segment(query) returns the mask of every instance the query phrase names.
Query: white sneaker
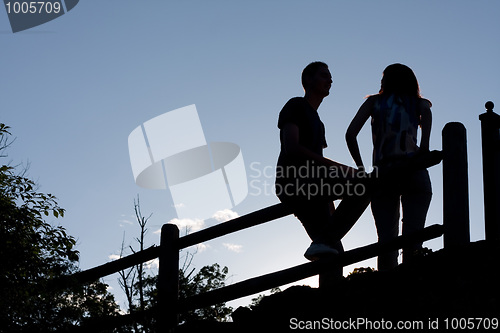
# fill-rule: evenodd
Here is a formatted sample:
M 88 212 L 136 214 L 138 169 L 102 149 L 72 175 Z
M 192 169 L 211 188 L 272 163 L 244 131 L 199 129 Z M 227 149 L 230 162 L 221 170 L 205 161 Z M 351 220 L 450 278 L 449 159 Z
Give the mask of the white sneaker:
M 319 243 L 315 243 L 313 242 L 304 254 L 305 258 L 311 261 L 315 261 L 321 258 L 322 257 L 333 255 L 337 255 L 339 252 L 335 249 L 325 244 Z

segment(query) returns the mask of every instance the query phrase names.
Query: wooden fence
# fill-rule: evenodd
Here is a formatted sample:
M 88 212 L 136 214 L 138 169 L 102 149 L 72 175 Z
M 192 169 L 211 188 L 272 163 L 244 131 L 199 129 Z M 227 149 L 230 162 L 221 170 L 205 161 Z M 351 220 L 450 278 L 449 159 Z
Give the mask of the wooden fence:
M 387 243 L 376 243 L 350 250 L 333 257 L 307 263 L 240 282 L 187 299 L 178 300 L 179 251 L 184 248 L 265 223 L 292 214 L 292 208 L 282 204 L 277 204 L 248 214 L 215 226 L 181 237 L 177 226 L 168 223 L 162 227 L 160 246 L 154 246 L 145 250 L 76 274 L 70 277 L 73 282 L 81 283 L 94 281 L 100 278 L 156 258 L 160 261 L 158 279 L 159 306 L 144 312 L 106 318 L 89 323 L 85 328 L 95 325 L 100 328 L 115 327 L 133 322 L 144 316 L 156 318 L 158 332 L 168 332 L 176 329 L 178 313 L 225 302 L 264 291 L 325 272 L 334 267 L 342 267 L 377 256 L 382 253 L 402 248 L 410 243 L 429 240 L 444 235 L 444 248 L 460 247 L 469 243 L 469 213 L 466 132 L 465 127 L 460 123 L 447 123 L 442 132 L 443 148 L 443 224 L 430 226 L 411 235 L 401 236 Z M 500 225 L 497 219 L 496 228 Z M 498 148 L 495 154 L 498 156 Z
M 490 101 L 485 104 L 487 111 L 479 116 L 481 123 L 483 170 L 484 203 L 485 229 L 486 240 L 496 241 L 500 241 L 500 149 L 500 116 L 493 112 L 494 104 Z

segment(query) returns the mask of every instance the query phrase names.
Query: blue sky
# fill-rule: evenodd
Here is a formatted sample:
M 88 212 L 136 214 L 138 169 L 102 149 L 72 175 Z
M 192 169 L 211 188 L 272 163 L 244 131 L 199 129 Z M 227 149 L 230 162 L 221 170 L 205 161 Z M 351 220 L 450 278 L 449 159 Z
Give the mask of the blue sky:
M 467 1 L 210 1 L 108 1 L 82 1 L 69 13 L 36 28 L 12 34 L 5 10 L 0 10 L 0 36 L 2 48 L 0 59 L 0 121 L 12 127 L 16 142 L 8 154 L 13 163 L 30 162 L 29 175 L 41 184 L 41 191 L 54 194 L 67 212 L 64 218 L 56 220 L 78 239 L 82 270 L 102 264 L 118 253 L 125 233 L 126 244 L 133 244 L 138 231 L 134 216 L 133 201 L 139 194 L 143 215 L 153 214 L 149 222 L 148 244 L 159 244 L 159 235 L 154 232 L 177 216 L 168 191 L 142 189 L 135 184 L 128 154 L 127 139 L 132 130 L 146 121 L 171 110 L 195 103 L 207 141 L 233 142 L 241 147 L 249 181 L 254 180 L 263 191 L 250 188 L 248 197 L 232 211 L 241 215 L 279 202 L 271 193 L 264 193 L 264 182 L 273 183 L 273 178 L 258 174 L 266 168 L 274 166 L 279 152 L 278 113 L 288 98 L 303 95 L 299 72 L 311 61 L 320 60 L 329 64 L 334 80 L 330 96 L 321 105 L 319 112 L 326 127 L 329 146 L 324 155 L 353 166 L 344 139 L 345 130 L 366 95 L 378 92 L 382 70 L 391 63 L 400 62 L 412 67 L 419 80 L 422 94 L 433 102 L 432 149 L 441 149 L 441 131 L 446 122 L 459 121 L 467 127 L 472 241 L 484 239 L 484 229 L 479 116 L 488 100 L 496 102 L 500 92 L 500 34 L 500 2 L 491 0 Z M 310 243 L 300 223 L 291 216 L 213 241 L 198 250 L 193 263 L 198 268 L 215 262 L 229 267 L 230 283 L 306 262 L 302 254 Z M 376 241 L 376 233 L 369 208 L 344 240 L 345 249 L 350 249 Z M 440 166 L 430 169 L 434 193 L 427 224 L 442 223 L 442 179 Z M 359 139 L 364 160 L 370 161 L 371 148 L 370 129 L 366 124 Z M 123 299 L 114 275 L 106 278 L 123 307 Z M 425 244 L 435 250 L 442 248 L 442 239 Z M 376 267 L 375 259 L 355 265 Z M 247 299 L 230 303 L 236 305 L 250 303 Z M 218 222 L 209 219 L 204 226 Z M 343 270 L 346 275 L 353 267 Z

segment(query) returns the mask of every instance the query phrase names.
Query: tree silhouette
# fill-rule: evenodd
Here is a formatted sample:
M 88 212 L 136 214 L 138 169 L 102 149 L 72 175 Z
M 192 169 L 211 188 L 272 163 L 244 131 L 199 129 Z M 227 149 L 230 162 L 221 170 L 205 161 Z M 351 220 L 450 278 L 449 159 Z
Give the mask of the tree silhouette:
M 118 281 L 127 298 L 128 308 L 129 313 L 151 309 L 158 305 L 157 280 L 157 274 L 147 274 L 146 263 L 144 263 L 120 272 Z M 228 271 L 227 267 L 221 267 L 217 263 L 204 266 L 196 272 L 196 268 L 192 266 L 192 261 L 196 252 L 185 251 L 183 256 L 184 260 L 179 270 L 179 298 L 182 299 L 212 290 L 217 289 L 224 286 L 227 279 Z M 223 303 L 204 308 L 190 311 L 180 314 L 179 321 L 181 323 L 204 320 L 224 322 L 229 320 L 232 309 Z M 134 210 L 137 222 L 140 228 L 139 236 L 135 238 L 141 252 L 146 248 L 145 240 L 145 236 L 147 232 L 147 224 L 152 214 L 150 214 L 147 218 L 143 216 L 140 208 L 140 202 L 139 197 L 134 202 Z M 138 323 L 134 324 L 131 330 L 135 332 L 153 332 L 155 325 L 154 318 L 145 318 Z M 123 239 L 120 256 L 123 256 L 125 251 L 125 241 Z M 132 246 L 128 246 L 129 250 L 134 253 L 138 252 Z
M 68 285 L 63 288 L 53 288 L 53 281 L 62 276 L 77 272 L 79 253 L 75 248 L 76 240 L 61 226 L 53 226 L 45 219 L 63 217 L 65 212 L 57 203 L 54 195 L 38 192 L 36 184 L 26 176 L 26 168 L 17 174 L 16 168 L 8 164 L 0 164 L 0 257 L 2 261 L 0 265 L 0 332 L 48 332 L 69 330 L 89 317 L 116 314 L 118 309 L 113 296 L 108 293 L 105 284 L 97 281 L 83 285 Z M 8 126 L 0 123 L 0 158 L 7 157 L 5 151 L 12 143 Z

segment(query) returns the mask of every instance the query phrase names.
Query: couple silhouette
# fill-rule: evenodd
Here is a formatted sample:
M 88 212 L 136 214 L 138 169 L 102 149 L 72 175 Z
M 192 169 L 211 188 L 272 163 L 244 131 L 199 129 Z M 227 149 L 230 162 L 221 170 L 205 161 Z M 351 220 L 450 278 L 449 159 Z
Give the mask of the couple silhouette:
M 281 110 L 278 121 L 281 149 L 277 164 L 275 187 L 278 198 L 293 207 L 294 214 L 300 220 L 312 242 L 304 255 L 309 261 L 343 252 L 342 239 L 352 227 L 370 204 L 380 242 L 391 240 L 399 235 L 400 206 L 402 207 L 403 221 L 402 233 L 407 234 L 424 228 L 427 213 L 432 195 L 431 182 L 426 168 L 419 163 L 419 157 L 428 154 L 432 117 L 430 101 L 421 97 L 417 79 L 410 67 L 400 64 L 389 65 L 383 72 L 379 93 L 367 97 L 353 118 L 346 132 L 346 144 L 357 167 L 351 167 L 324 156 L 323 151 L 327 146 L 325 126 L 317 112 L 323 100 L 329 94 L 333 80 L 327 64 L 313 61 L 302 70 L 301 82 L 305 92 L 304 96 L 291 98 Z M 370 117 L 373 142 L 373 172 L 368 174 L 360 154 L 357 136 Z M 378 270 L 389 270 L 398 265 L 398 250 L 378 256 Z M 403 249 L 403 261 L 408 261 L 422 246 L 422 242 Z M 421 128 L 420 141 L 417 145 L 417 129 Z M 336 208 L 334 202 L 341 198 L 340 204 Z

